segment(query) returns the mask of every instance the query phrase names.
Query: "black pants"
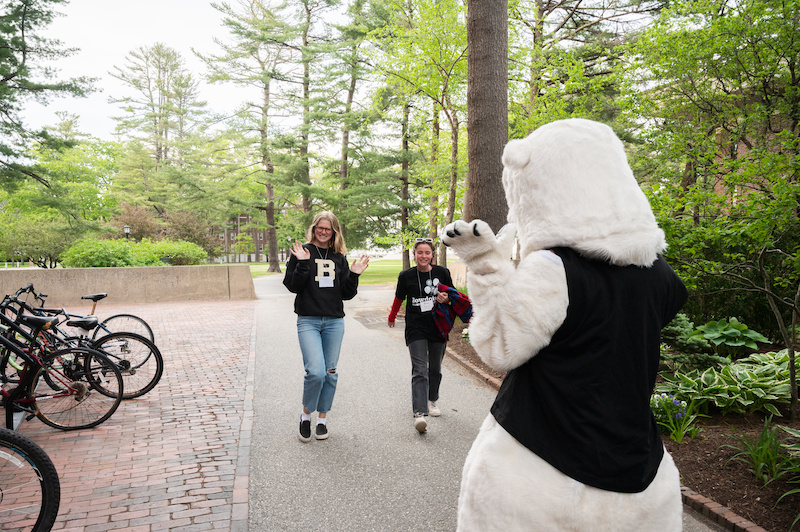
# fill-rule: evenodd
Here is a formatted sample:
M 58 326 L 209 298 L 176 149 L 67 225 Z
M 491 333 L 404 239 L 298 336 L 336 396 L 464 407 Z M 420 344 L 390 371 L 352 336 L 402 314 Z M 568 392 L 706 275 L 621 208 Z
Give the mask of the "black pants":
M 441 366 L 447 342 L 436 342 L 425 340 L 415 340 L 408 344 L 412 365 L 412 401 L 413 413 L 428 415 L 428 401 L 436 401 L 439 397 L 439 389 L 442 377 Z

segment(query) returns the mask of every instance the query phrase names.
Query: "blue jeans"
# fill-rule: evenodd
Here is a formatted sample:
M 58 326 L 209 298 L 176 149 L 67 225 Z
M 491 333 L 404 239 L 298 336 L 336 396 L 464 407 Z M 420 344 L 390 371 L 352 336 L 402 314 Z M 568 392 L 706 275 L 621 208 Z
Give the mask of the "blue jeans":
M 446 342 L 436 342 L 425 340 L 414 340 L 408 344 L 412 365 L 412 408 L 414 414 L 428 414 L 428 401 L 437 401 L 439 397 L 439 390 L 442 377 L 441 368 L 446 346 Z
M 297 323 L 298 337 L 303 359 L 305 371 L 303 397 L 302 401 L 305 408 L 310 414 L 315 411 L 326 413 L 330 410 L 338 381 L 337 365 L 344 332 L 344 318 L 317 316 L 298 316 Z

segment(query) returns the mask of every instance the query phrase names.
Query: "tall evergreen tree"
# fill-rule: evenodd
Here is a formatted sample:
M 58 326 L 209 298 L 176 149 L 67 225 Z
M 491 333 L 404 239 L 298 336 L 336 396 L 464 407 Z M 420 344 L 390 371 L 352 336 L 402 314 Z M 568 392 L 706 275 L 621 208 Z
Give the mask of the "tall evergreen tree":
M 294 75 L 294 80 L 299 86 L 299 93 L 295 97 L 296 104 L 301 108 L 301 123 L 297 137 L 299 164 L 297 168 L 296 180 L 300 185 L 302 201 L 302 210 L 310 217 L 311 207 L 311 188 L 312 188 L 310 151 L 312 130 L 314 126 L 314 118 L 320 106 L 327 103 L 324 97 L 320 79 L 316 77 L 329 50 L 327 44 L 329 40 L 329 27 L 323 19 L 324 15 L 332 12 L 332 8 L 338 4 L 340 0 L 291 0 L 289 10 L 294 12 L 297 22 L 295 29 L 298 38 L 296 48 L 299 55 L 299 69 Z
M 467 67 L 466 62 L 467 46 L 463 4 L 450 0 L 408 0 L 396 12 L 393 23 L 373 33 L 374 37 L 382 45 L 382 54 L 376 60 L 378 70 L 387 77 L 399 80 L 409 86 L 410 90 L 428 99 L 435 104 L 433 121 L 439 111 L 445 116 L 450 134 L 450 151 L 449 166 L 443 175 L 438 176 L 446 185 L 447 198 L 446 213 L 442 221 L 446 224 L 454 219 L 460 171 L 459 150 L 460 115 L 466 107 L 465 95 Z M 432 207 L 428 230 L 434 235 L 438 233 L 438 224 L 441 218 Z M 438 251 L 438 261 L 446 265 L 446 249 L 442 244 Z M 429 160 L 435 169 L 439 154 L 431 154 Z M 438 147 L 434 128 L 432 146 Z M 436 186 L 430 188 L 431 194 L 436 195 Z
M 172 153 L 177 141 L 185 139 L 189 129 L 198 118 L 206 104 L 199 100 L 197 82 L 185 66 L 184 60 L 177 51 L 161 43 L 146 47 L 141 47 L 129 53 L 124 67 L 114 67 L 113 76 L 122 82 L 136 94 L 112 100 L 123 107 L 124 114 L 117 118 L 117 130 L 119 134 L 132 136 L 142 141 L 151 151 L 158 167 L 168 164 L 179 157 Z
M 647 24 L 666 3 L 662 0 L 516 0 L 509 3 L 509 100 L 511 137 L 522 138 L 541 125 L 555 120 L 573 117 L 582 117 L 612 123 L 618 113 L 615 103 L 618 82 L 614 74 L 614 66 L 620 58 L 619 46 L 631 30 Z
M 63 47 L 60 41 L 46 38 L 43 33 L 57 14 L 54 9 L 68 0 L 0 0 L 0 186 L 13 187 L 29 177 L 46 183 L 48 178 L 46 170 L 25 156 L 25 152 L 36 144 L 58 147 L 65 140 L 51 137 L 46 130 L 33 131 L 24 124 L 18 113 L 27 101 L 33 100 L 45 103 L 54 97 L 65 95 L 84 96 L 90 91 L 94 78 L 81 77 L 62 81 L 54 80 L 56 73 L 48 61 L 73 54 L 76 50 Z
M 269 3 L 262 0 L 247 0 L 236 10 L 226 4 L 213 4 L 225 17 L 223 24 L 229 30 L 232 43 L 216 40 L 222 50 L 222 54 L 202 57 L 211 72 L 209 79 L 213 82 L 231 82 L 241 86 L 252 87 L 259 98 L 245 104 L 240 113 L 241 120 L 236 128 L 243 141 L 239 148 L 246 153 L 244 173 L 256 182 L 261 188 L 252 196 L 254 201 L 247 206 L 264 211 L 267 236 L 267 253 L 270 272 L 280 272 L 278 252 L 276 213 L 276 186 L 280 186 L 280 176 L 275 173 L 275 129 L 273 125 L 274 115 L 283 107 L 274 103 L 283 96 L 276 92 L 276 86 L 288 76 L 284 70 L 291 51 L 289 43 L 293 36 L 291 28 L 280 20 L 275 9 L 280 10 L 283 6 L 279 5 L 274 8 Z

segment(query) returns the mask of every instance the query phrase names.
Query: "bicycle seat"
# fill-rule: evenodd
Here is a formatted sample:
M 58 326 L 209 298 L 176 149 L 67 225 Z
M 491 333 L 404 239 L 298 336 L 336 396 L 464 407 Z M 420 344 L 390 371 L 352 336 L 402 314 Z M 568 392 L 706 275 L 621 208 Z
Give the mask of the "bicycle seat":
M 58 323 L 59 319 L 56 317 L 39 316 L 24 314 L 19 316 L 19 321 L 24 325 L 33 329 L 47 329 Z
M 107 297 L 107 293 L 97 293 L 99 294 L 95 294 L 85 295 L 80 298 L 85 300 L 87 299 L 91 301 L 96 302 L 106 297 Z
M 93 329 L 98 325 L 98 319 L 95 315 L 86 317 L 71 319 L 67 321 L 67 325 L 80 328 L 89 331 Z

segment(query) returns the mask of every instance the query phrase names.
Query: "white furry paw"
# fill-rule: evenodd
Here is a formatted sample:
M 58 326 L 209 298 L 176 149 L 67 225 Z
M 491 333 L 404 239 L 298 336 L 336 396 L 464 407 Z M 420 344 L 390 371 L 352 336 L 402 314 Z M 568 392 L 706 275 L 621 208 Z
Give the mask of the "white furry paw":
M 468 222 L 458 220 L 445 227 L 442 242 L 453 249 L 460 258 L 476 273 L 490 273 L 497 270 L 502 264 L 506 263 L 511 259 L 516 233 L 516 227 L 512 224 L 507 224 L 495 235 L 490 226 L 482 220 L 475 220 Z

